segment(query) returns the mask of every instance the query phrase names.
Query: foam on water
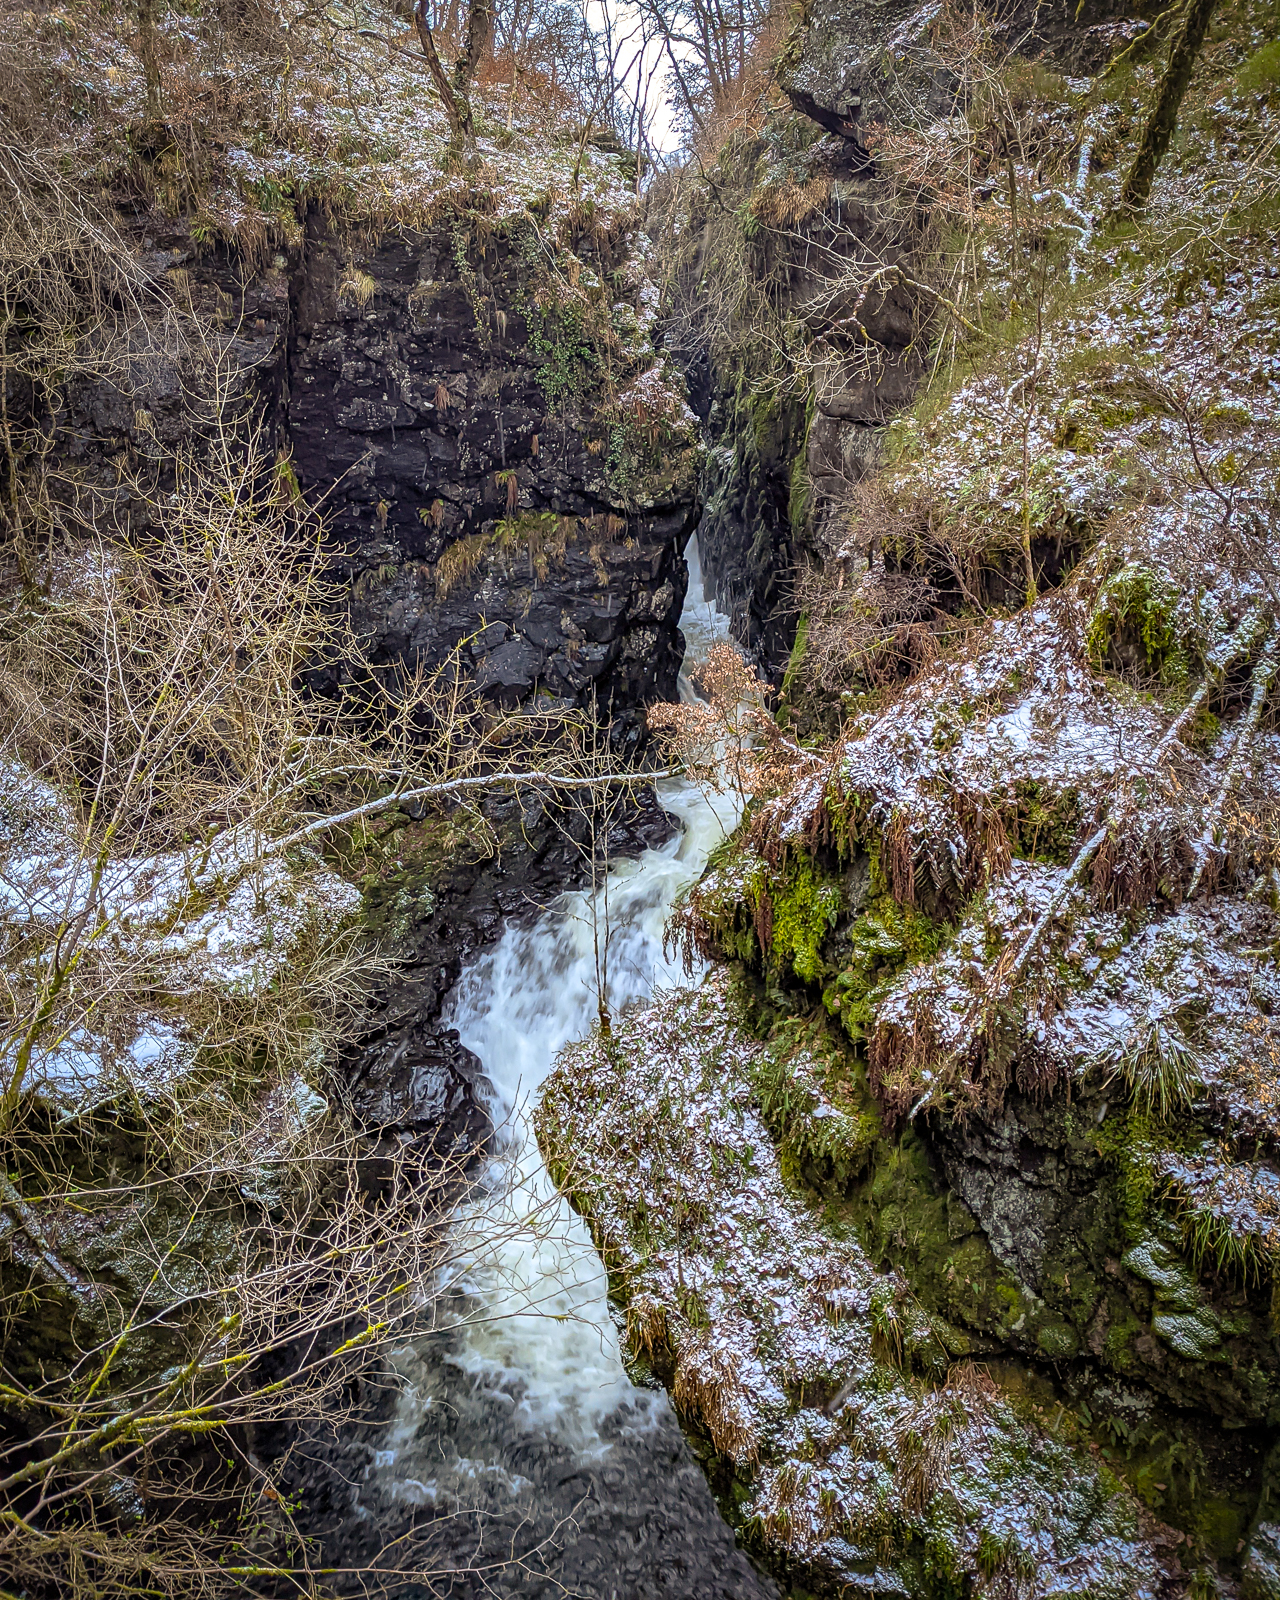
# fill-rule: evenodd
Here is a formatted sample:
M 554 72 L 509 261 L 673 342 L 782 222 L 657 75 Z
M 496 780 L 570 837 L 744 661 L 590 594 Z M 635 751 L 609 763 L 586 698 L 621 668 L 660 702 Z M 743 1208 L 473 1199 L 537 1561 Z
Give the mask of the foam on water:
M 529 926 L 508 928 L 500 942 L 463 973 L 445 1018 L 483 1063 L 493 1089 L 490 1107 L 499 1139 L 485 1194 L 469 1202 L 458 1220 L 465 1255 L 454 1282 L 470 1296 L 463 1337 L 453 1359 L 473 1378 L 511 1388 L 526 1426 L 551 1430 L 586 1452 L 600 1447 L 599 1422 L 622 1406 L 631 1408 L 639 1424 L 655 1404 L 651 1394 L 635 1389 L 626 1376 L 606 1299 L 607 1281 L 585 1224 L 557 1194 L 532 1135 L 531 1102 L 562 1046 L 589 1030 L 597 1011 L 595 934 L 608 926 L 608 1004 L 612 1012 L 645 1000 L 657 983 L 678 981 L 679 969 L 662 952 L 663 929 L 677 894 L 700 874 L 711 851 L 737 819 L 730 797 L 708 797 L 689 782 L 668 779 L 657 787 L 663 805 L 683 826 L 679 836 L 635 861 L 617 862 L 596 894 L 570 894 Z M 695 543 L 689 547 L 690 599 L 682 618 L 688 665 L 695 665 L 713 641 L 727 637 L 727 622 L 704 597 Z

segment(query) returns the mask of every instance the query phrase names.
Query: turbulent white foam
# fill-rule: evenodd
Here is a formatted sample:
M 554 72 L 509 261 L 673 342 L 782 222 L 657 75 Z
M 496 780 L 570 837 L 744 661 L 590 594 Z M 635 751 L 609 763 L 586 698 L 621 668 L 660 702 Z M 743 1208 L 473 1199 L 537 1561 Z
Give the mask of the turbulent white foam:
M 596 894 L 570 894 L 530 926 L 512 928 L 462 976 L 446 1019 L 482 1061 L 493 1087 L 492 1113 L 501 1140 L 487 1196 L 469 1204 L 460 1221 L 468 1256 L 455 1281 L 474 1296 L 458 1361 L 467 1372 L 490 1383 L 513 1383 L 526 1425 L 550 1429 L 588 1450 L 599 1444 L 598 1423 L 622 1404 L 644 1413 L 650 1398 L 627 1380 L 606 1301 L 606 1279 L 585 1225 L 557 1194 L 534 1142 L 529 1105 L 562 1047 L 589 1029 L 597 1012 L 596 932 L 604 939 L 607 913 L 607 997 L 611 1012 L 646 1000 L 656 983 L 675 982 L 680 974 L 661 949 L 664 926 L 677 894 L 700 874 L 708 855 L 737 817 L 729 797 L 707 797 L 691 783 L 671 779 L 659 785 L 660 801 L 684 826 L 681 834 L 661 848 L 615 865 Z M 727 621 L 704 600 L 696 546 L 690 546 L 690 599 L 682 619 L 691 665 L 715 639 L 727 637 Z

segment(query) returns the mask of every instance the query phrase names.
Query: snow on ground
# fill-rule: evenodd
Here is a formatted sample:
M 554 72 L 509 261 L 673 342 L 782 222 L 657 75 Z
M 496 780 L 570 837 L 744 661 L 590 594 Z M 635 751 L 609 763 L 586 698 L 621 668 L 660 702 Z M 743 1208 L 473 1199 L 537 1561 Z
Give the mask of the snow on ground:
M 94 858 L 68 801 L 9 758 L 0 763 L 0 937 L 17 958 L 13 971 L 16 988 L 39 982 L 56 939 L 87 915 L 86 970 L 98 961 L 103 981 L 98 989 L 85 982 L 86 1001 L 68 1000 L 38 1037 L 28 1081 L 67 1109 L 104 1099 L 122 1087 L 142 1096 L 165 1092 L 199 1060 L 200 1025 L 190 1022 L 213 994 L 245 1005 L 263 1001 L 303 957 L 303 946 L 319 932 L 331 940 L 353 921 L 361 900 L 357 890 L 324 867 L 316 855 L 256 856 L 265 842 L 233 830 L 208 850 L 109 859 L 94 892 Z
M 1020 1418 L 985 1376 L 963 1362 L 941 1384 L 911 1375 L 912 1364 L 948 1363 L 927 1318 L 898 1277 L 877 1272 L 849 1231 L 834 1235 L 817 1206 L 784 1180 L 778 1152 L 756 1106 L 769 1047 L 751 1040 L 737 1010 L 729 975 L 721 968 L 694 990 L 672 990 L 563 1053 L 538 1110 L 538 1136 L 556 1177 L 588 1218 L 626 1312 L 632 1350 L 650 1357 L 680 1406 L 738 1473 L 738 1517 L 750 1536 L 813 1563 L 826 1579 L 887 1593 L 917 1593 L 922 1559 L 1013 1581 L 1035 1573 L 1042 1593 L 1155 1594 L 1162 1566 L 1159 1547 L 1148 1542 L 1138 1505 L 1091 1456 Z

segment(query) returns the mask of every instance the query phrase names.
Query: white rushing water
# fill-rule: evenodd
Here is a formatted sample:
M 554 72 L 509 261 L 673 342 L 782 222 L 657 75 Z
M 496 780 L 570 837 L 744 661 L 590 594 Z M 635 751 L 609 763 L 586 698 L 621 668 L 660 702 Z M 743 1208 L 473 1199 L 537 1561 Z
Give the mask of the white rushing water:
M 663 955 L 663 930 L 676 896 L 700 874 L 710 853 L 737 819 L 731 797 L 707 796 L 686 780 L 666 780 L 657 785 L 661 803 L 683 826 L 676 838 L 633 861 L 618 861 L 596 894 L 570 893 L 529 926 L 508 928 L 499 942 L 463 973 L 445 1018 L 480 1059 L 492 1085 L 491 1115 L 499 1134 L 485 1195 L 470 1201 L 458 1220 L 467 1255 L 454 1283 L 471 1297 L 456 1363 L 475 1380 L 502 1385 L 518 1395 L 519 1423 L 555 1434 L 585 1452 L 599 1447 L 598 1424 L 621 1405 L 632 1405 L 640 1422 L 654 1397 L 633 1387 L 625 1373 L 606 1299 L 606 1278 L 585 1224 L 556 1192 L 533 1137 L 531 1103 L 562 1047 L 590 1030 L 597 1011 L 595 941 L 608 919 L 608 1002 L 611 1012 L 645 1000 L 658 983 L 679 981 L 682 972 Z M 681 623 L 687 642 L 686 667 L 695 667 L 713 641 L 727 637 L 727 620 L 705 600 L 696 542 L 689 548 L 690 592 Z

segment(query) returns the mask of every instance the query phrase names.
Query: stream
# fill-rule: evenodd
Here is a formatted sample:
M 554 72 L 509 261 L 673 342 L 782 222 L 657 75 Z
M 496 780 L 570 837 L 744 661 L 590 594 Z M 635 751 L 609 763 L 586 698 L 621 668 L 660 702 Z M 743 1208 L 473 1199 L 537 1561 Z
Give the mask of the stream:
M 437 1592 L 448 1595 L 587 1596 L 610 1600 L 764 1600 L 779 1593 L 739 1552 L 661 1389 L 638 1389 L 625 1372 L 604 1272 L 586 1226 L 554 1189 L 534 1140 L 531 1104 L 563 1045 L 589 1031 L 597 1011 L 594 931 L 609 930 L 608 999 L 612 1011 L 645 1001 L 657 984 L 683 982 L 683 972 L 662 951 L 663 930 L 672 904 L 737 818 L 730 797 L 708 797 L 688 780 L 663 780 L 657 794 L 682 829 L 662 847 L 614 864 L 596 894 L 569 893 L 531 923 L 511 927 L 462 974 L 443 1019 L 484 1064 L 495 1139 L 491 1165 L 459 1213 L 444 1326 L 392 1353 L 401 1384 L 389 1424 L 355 1497 L 356 1515 L 389 1540 L 415 1517 L 434 1516 L 443 1561 Z M 689 547 L 690 597 L 681 620 L 689 669 L 727 632 L 727 621 L 704 598 L 696 541 Z M 682 674 L 681 697 L 694 693 Z

